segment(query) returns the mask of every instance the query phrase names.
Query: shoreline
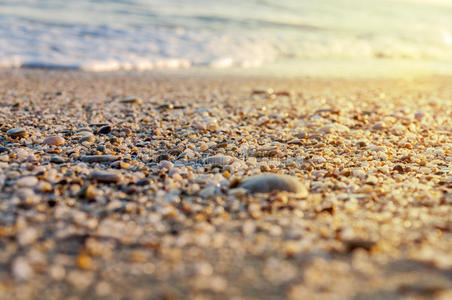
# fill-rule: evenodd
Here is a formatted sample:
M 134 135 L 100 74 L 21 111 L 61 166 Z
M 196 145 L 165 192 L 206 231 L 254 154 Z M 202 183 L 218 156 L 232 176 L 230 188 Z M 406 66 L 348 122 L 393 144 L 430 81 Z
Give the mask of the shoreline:
M 271 78 L 297 79 L 304 78 L 331 79 L 339 80 L 346 79 L 354 80 L 363 79 L 373 80 L 384 79 L 396 80 L 401 79 L 411 80 L 418 79 L 425 79 L 433 77 L 452 77 L 451 63 L 447 61 L 429 61 L 410 59 L 394 59 L 381 58 L 377 59 L 339 59 L 283 60 L 276 62 L 268 62 L 258 66 L 248 67 L 242 67 L 232 66 L 223 68 L 219 67 L 196 65 L 185 67 L 156 67 L 142 70 L 138 68 L 124 69 L 119 65 L 112 69 L 84 69 L 80 66 L 39 65 L 41 64 L 13 67 L 0 67 L 0 71 L 17 70 L 28 70 L 47 71 L 80 72 L 106 74 L 110 73 L 115 74 L 152 74 L 176 76 L 201 76 L 208 77 L 213 76 Z
M 452 147 L 451 143 L 452 77 L 438 76 L 412 79 L 314 78 L 282 78 L 263 76 L 167 72 L 119 72 L 97 73 L 55 70 L 0 69 L 0 150 L 0 248 L 0 299 L 214 299 L 401 299 L 407 297 L 418 299 L 449 299 L 452 295 Z M 288 192 L 249 193 L 240 182 L 263 173 L 290 175 L 300 184 L 299 195 Z

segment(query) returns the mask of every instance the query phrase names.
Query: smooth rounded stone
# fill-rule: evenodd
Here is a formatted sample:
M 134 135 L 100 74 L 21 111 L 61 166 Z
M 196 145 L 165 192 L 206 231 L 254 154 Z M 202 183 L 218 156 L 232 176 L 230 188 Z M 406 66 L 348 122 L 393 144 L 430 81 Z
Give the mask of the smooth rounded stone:
M 243 188 L 247 190 L 252 193 L 268 193 L 276 191 L 286 191 L 291 193 L 295 193 L 299 195 L 306 196 L 308 192 L 304 184 L 302 184 L 298 178 L 293 176 L 277 174 L 269 173 L 266 173 L 254 176 L 253 176 L 246 179 L 240 183 L 239 188 Z
M 379 122 L 375 123 L 372 127 L 372 129 L 377 130 L 381 130 L 386 128 L 386 124 L 383 122 Z
M 208 186 L 204 188 L 200 191 L 199 191 L 198 195 L 203 198 L 210 198 L 214 196 L 214 195 L 219 193 L 219 188 L 215 186 L 211 185 Z
M 159 168 L 164 169 L 164 168 L 169 170 L 170 169 L 174 166 L 172 162 L 171 164 L 171 162 L 166 160 L 163 160 L 159 162 Z
M 16 184 L 21 187 L 33 187 L 37 185 L 38 184 L 38 180 L 36 177 L 32 176 L 26 176 L 17 180 Z
M 90 175 L 90 179 L 95 180 L 99 182 L 110 183 L 116 183 L 122 180 L 122 176 L 118 174 L 112 172 L 104 171 L 93 171 Z
M 124 104 L 133 104 L 140 105 L 142 104 L 142 100 L 140 98 L 136 97 L 126 97 L 128 98 L 123 98 L 120 102 Z
M 51 155 L 50 162 L 53 163 L 60 164 L 65 162 L 64 159 L 57 155 L 53 155 L 52 157 Z
M 425 113 L 423 112 L 418 112 L 414 114 L 414 118 L 417 120 L 420 120 L 425 117 Z
M 88 135 L 81 137 L 79 141 L 80 141 L 80 143 L 88 142 L 89 143 L 94 143 L 96 139 L 92 134 L 90 135 Z
M 65 139 L 62 137 L 58 136 L 54 135 L 56 136 L 50 136 L 46 138 L 43 142 L 44 144 L 51 145 L 60 146 L 64 144 L 65 143 Z
M 7 135 L 14 138 L 20 137 L 20 138 L 29 136 L 28 135 L 28 132 L 23 128 L 14 128 L 7 131 Z
M 104 134 L 102 135 L 108 134 L 112 131 L 112 127 L 108 125 L 106 126 L 101 127 L 97 133 L 98 134 Z
M 26 259 L 21 257 L 18 257 L 12 262 L 11 267 L 11 271 L 15 279 L 19 281 L 25 281 L 29 279 L 33 276 L 34 273 L 32 268 Z
M 112 162 L 120 159 L 120 157 L 111 155 L 88 155 L 84 156 L 81 156 L 80 159 L 81 161 L 89 163 L 99 163 Z
M 0 147 L 0 153 L 7 152 L 9 152 L 9 149 L 5 147 Z
M 230 156 L 224 155 L 214 155 L 216 156 L 211 156 L 204 159 L 204 164 L 208 164 L 214 166 L 224 166 L 232 164 L 235 160 L 235 158 Z

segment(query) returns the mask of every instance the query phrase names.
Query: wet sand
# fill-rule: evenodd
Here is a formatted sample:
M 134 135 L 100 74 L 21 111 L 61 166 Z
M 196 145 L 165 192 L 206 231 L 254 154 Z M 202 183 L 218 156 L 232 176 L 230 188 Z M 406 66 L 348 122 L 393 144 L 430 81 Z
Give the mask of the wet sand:
M 1 121 L 0 152 L 0 299 L 415 299 L 452 299 L 452 78 L 442 77 L 415 80 L 313 79 L 291 79 L 137 73 L 95 73 L 31 70 L 1 70 L 0 75 Z M 295 181 L 297 193 L 272 190 L 271 183 L 260 183 L 251 191 L 243 181 L 263 173 L 285 174 Z

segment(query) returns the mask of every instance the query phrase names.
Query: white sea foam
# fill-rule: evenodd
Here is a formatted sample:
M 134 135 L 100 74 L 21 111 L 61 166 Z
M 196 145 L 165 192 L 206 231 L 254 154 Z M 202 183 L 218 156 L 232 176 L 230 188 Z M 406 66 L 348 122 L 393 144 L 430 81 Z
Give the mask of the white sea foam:
M 452 62 L 452 6 L 444 5 L 445 1 L 391 0 L 369 1 L 328 0 L 322 1 L 300 0 L 220 0 L 216 1 L 202 0 L 119 0 L 115 1 L 95 0 L 25 0 L 0 2 L 0 67 L 34 67 L 80 69 L 90 71 L 137 70 L 187 68 L 194 66 L 205 66 L 213 68 L 228 68 L 232 67 L 251 68 L 282 60 L 294 60 L 387 59 L 404 59 Z

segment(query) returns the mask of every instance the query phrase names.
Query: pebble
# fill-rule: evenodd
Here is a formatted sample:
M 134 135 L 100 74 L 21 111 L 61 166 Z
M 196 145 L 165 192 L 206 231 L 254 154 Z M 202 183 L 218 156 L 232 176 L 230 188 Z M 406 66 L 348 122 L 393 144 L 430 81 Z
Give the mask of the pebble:
M 252 193 L 270 193 L 276 191 L 286 191 L 291 193 L 295 193 L 301 196 L 305 196 L 309 193 L 306 188 L 300 181 L 297 177 L 287 175 L 283 175 L 270 173 L 265 173 L 259 175 L 253 176 L 246 179 L 240 183 L 239 187 L 247 190 Z
M 108 125 L 101 127 L 97 133 L 98 134 L 103 134 L 103 135 L 111 133 L 112 129 L 112 127 Z
M 140 105 L 142 104 L 142 100 L 140 98 L 134 97 L 126 97 L 128 98 L 123 98 L 120 102 L 124 104 L 133 104 Z
M 58 136 L 54 135 L 56 136 L 50 136 L 46 138 L 43 142 L 44 144 L 51 145 L 60 146 L 64 144 L 65 143 L 65 139 L 62 137 Z
M 419 112 L 415 113 L 414 117 L 416 120 L 420 120 L 425 117 L 425 113 L 423 112 Z
M 21 138 L 26 137 L 28 136 L 28 132 L 23 128 L 14 128 L 7 131 L 7 135 L 13 138 Z
M 29 279 L 33 274 L 34 273 L 32 268 L 26 259 L 21 257 L 18 257 L 12 262 L 11 267 L 12 274 L 14 275 L 15 279 L 21 281 L 25 281 Z
M 165 160 L 161 160 L 159 163 L 159 167 L 162 169 L 168 169 L 168 170 L 172 168 L 175 165 L 169 161 Z
M 272 88 L 255 88 L 257 89 L 253 89 L 251 93 L 253 95 L 270 95 L 274 94 L 274 89 Z
M 108 183 L 116 183 L 121 181 L 122 180 L 122 176 L 116 173 L 105 171 L 94 171 L 90 173 L 90 179 L 95 180 L 99 182 Z
M 90 144 L 95 142 L 96 139 L 95 138 L 91 133 L 90 135 L 86 135 L 81 137 L 80 139 L 80 143 L 82 143 L 86 142 L 90 143 Z
M 174 105 L 170 103 L 164 103 L 159 105 L 158 104 L 157 109 L 162 110 L 170 110 L 174 108 Z
M 26 176 L 24 177 L 23 177 L 18 180 L 17 179 L 16 185 L 18 185 L 20 187 L 33 187 L 37 185 L 38 181 L 38 180 L 36 177 L 32 176 Z
M 386 124 L 383 122 L 379 122 L 375 123 L 372 127 L 372 129 L 377 130 L 382 130 L 386 128 Z
M 57 155 L 53 155 L 52 157 L 51 155 L 50 162 L 52 163 L 61 164 L 65 162 L 65 160 L 61 157 Z
M 235 158 L 230 156 L 224 155 L 214 155 L 216 156 L 211 156 L 204 159 L 204 163 L 207 164 L 214 166 L 224 166 L 232 164 L 235 160 Z
M 95 186 L 89 184 L 84 186 L 83 186 L 78 193 L 78 196 L 82 198 L 85 198 L 91 200 L 95 200 L 97 194 L 97 190 L 95 187 Z
M 38 233 L 36 229 L 32 227 L 30 227 L 23 230 L 18 234 L 17 238 L 20 245 L 23 246 L 29 245 L 36 241 L 38 237 Z
M 99 163 L 112 162 L 120 159 L 120 157 L 112 155 L 88 155 L 84 156 L 81 156 L 80 159 L 81 161 L 89 163 Z

